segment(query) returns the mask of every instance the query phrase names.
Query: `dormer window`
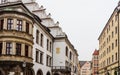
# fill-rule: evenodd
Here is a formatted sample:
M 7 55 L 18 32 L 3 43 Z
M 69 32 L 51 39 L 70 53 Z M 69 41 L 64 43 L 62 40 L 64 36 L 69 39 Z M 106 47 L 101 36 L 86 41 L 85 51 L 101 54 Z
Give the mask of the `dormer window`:
M 8 1 L 6 0 L 1 0 L 1 3 L 6 3 Z

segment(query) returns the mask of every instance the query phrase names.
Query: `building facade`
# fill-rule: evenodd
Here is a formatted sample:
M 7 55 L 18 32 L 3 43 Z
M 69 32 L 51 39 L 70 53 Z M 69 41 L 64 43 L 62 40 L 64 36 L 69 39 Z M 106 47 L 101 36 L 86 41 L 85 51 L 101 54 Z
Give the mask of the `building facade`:
M 51 18 L 51 14 L 46 15 L 45 9 L 43 6 L 39 7 L 38 3 L 35 2 L 35 0 L 1 0 L 0 3 L 0 34 L 0 50 L 0 75 L 14 75 L 12 74 L 19 75 L 64 75 L 62 74 L 71 75 L 79 75 L 79 63 L 77 50 L 76 50 L 67 37 L 67 35 L 63 32 L 61 27 L 59 26 L 59 22 L 55 23 L 54 24 L 54 20 Z
M 81 67 L 80 70 L 80 75 L 91 75 L 92 71 L 91 73 L 91 62 L 89 61 L 81 61 L 79 62 Z
M 92 75 L 98 75 L 99 71 L 98 73 L 99 65 L 99 50 L 95 50 L 93 53 L 92 58 Z
M 20 75 L 24 73 L 24 74 L 29 75 L 33 75 L 33 68 L 32 70 L 33 64 L 33 60 L 32 56 L 33 48 L 33 28 L 34 18 L 32 14 L 27 10 L 23 4 L 19 2 L 17 3 L 7 4 L 7 3 L 3 1 L 0 5 L 0 75 L 16 75 Z M 29 15 L 27 14 L 25 13 L 29 13 Z M 10 8 L 7 8 L 8 7 Z
M 119 68 L 120 64 L 119 61 L 120 59 L 119 54 L 120 54 L 119 51 L 120 53 L 119 45 L 120 47 L 119 42 L 120 42 L 119 39 L 120 35 L 118 34 L 120 34 L 119 29 L 120 25 L 119 21 L 120 22 L 119 18 L 120 16 L 120 11 L 119 13 L 120 9 L 120 3 L 119 1 L 118 5 L 114 10 L 112 14 L 104 28 L 98 39 L 99 41 L 99 75 L 111 75 L 109 74 L 114 75 L 120 75 L 118 74 L 119 72 Z

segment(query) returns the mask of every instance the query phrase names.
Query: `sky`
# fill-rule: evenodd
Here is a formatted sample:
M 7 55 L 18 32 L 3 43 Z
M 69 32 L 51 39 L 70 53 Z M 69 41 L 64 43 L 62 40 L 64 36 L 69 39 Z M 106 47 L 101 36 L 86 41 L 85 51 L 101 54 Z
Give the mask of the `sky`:
M 98 38 L 107 22 L 113 12 L 115 8 L 118 4 L 119 0 L 36 0 L 37 4 L 38 2 L 40 6 L 43 5 L 46 10 L 47 13 L 51 13 L 52 17 L 56 23 L 56 21 L 59 21 L 60 25 L 60 26 L 65 33 L 67 34 L 68 38 L 77 50 L 79 55 L 79 60 L 84 60 L 88 61 L 92 60 L 92 53 L 93 53 L 95 49 L 99 49 L 99 47 L 98 42 L 99 44 Z

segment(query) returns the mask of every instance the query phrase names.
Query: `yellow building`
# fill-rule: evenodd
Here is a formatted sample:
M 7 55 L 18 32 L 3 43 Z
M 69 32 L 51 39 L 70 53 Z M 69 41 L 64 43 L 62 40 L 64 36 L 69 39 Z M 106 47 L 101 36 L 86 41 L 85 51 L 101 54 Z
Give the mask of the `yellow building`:
M 120 52 L 119 54 L 120 50 L 119 48 L 120 44 L 119 45 L 120 40 L 119 42 L 120 36 L 120 31 L 119 33 L 120 26 L 120 22 L 119 24 L 120 20 L 120 2 L 119 2 L 117 7 L 116 7 L 108 21 L 103 30 L 98 39 L 99 41 L 99 75 L 118 75 L 118 66 L 120 66 L 119 63 L 119 56 Z

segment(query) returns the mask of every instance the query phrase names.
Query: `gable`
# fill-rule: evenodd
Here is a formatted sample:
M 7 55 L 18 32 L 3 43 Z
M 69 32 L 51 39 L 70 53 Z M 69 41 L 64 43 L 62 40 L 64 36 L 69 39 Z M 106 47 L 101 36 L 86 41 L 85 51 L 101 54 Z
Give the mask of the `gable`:
M 33 17 L 32 13 L 30 12 L 22 2 L 16 2 L 18 3 L 14 3 L 4 4 L 0 5 L 0 11 L 7 11 L 12 12 L 10 11 L 17 12 L 18 12 L 29 15 L 29 16 Z

